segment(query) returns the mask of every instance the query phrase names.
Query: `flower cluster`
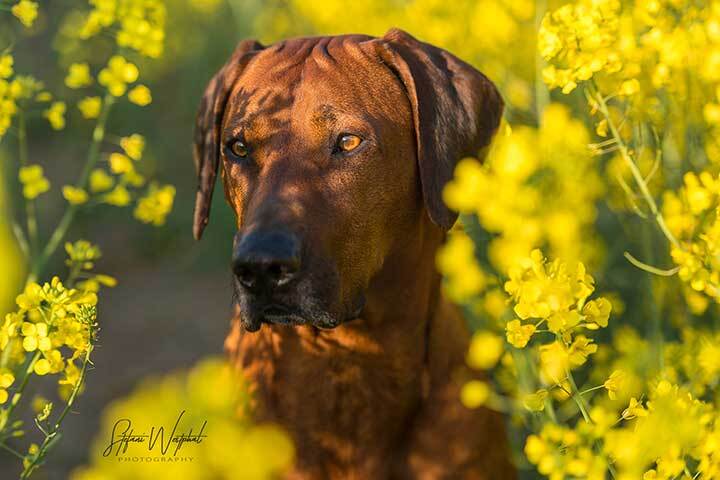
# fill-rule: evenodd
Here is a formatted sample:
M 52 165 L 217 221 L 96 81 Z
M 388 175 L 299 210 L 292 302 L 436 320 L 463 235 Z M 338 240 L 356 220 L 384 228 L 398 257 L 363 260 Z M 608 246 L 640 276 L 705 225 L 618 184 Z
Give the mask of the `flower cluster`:
M 540 250 L 535 250 L 519 266 L 511 269 L 505 287 L 515 304 L 514 311 L 518 318 L 514 319 L 507 323 L 506 332 L 508 342 L 518 348 L 524 348 L 540 326 L 546 325 L 548 331 L 556 336 L 554 343 L 543 345 L 540 349 L 544 370 L 553 382 L 559 383 L 560 379 L 565 377 L 570 369 L 584 364 L 588 356 L 598 349 L 584 334 L 575 334 L 579 331 L 595 330 L 607 326 L 611 308 L 610 302 L 603 297 L 588 301 L 588 297 L 594 292 L 594 279 L 586 273 L 584 265 L 578 262 L 574 269 L 556 259 L 548 265 Z
M 604 71 L 614 73 L 620 70 L 623 66 L 615 44 L 618 35 L 620 0 L 582 0 L 562 6 L 544 17 L 538 37 L 538 47 L 543 58 L 551 63 L 542 72 L 544 80 L 551 88 L 560 87 L 564 93 L 570 93 L 580 82 L 590 80 L 596 72 Z
M 33 102 L 44 103 L 52 98 L 48 92 L 42 90 L 44 85 L 30 76 L 14 75 L 14 59 L 12 54 L 4 53 L 0 55 L 0 140 L 10 127 L 13 119 L 21 110 L 22 104 Z M 58 118 L 58 111 L 52 116 Z
M 444 200 L 450 207 L 462 213 L 476 214 L 485 229 L 497 235 L 490 243 L 488 255 L 491 263 L 500 273 L 508 269 L 517 258 L 535 248 L 548 246 L 550 252 L 567 260 L 587 260 L 597 256 L 597 242 L 590 229 L 596 217 L 596 203 L 603 193 L 604 187 L 597 173 L 596 159 L 588 149 L 589 133 L 581 122 L 571 117 L 567 108 L 558 104 L 551 104 L 544 112 L 539 130 L 524 126 L 517 127 L 500 134 L 484 165 L 473 159 L 462 160 L 457 166 L 454 179 L 445 187 Z
M 127 206 L 137 197 L 134 215 L 141 222 L 159 226 L 164 224 L 165 219 L 172 209 L 176 189 L 170 185 L 160 185 L 155 182 L 150 183 L 144 194 L 140 195 L 139 190 L 146 185 L 146 178 L 138 172 L 137 167 L 142 157 L 145 146 L 145 138 L 139 134 L 133 134 L 128 136 L 120 138 L 118 143 L 122 152 L 113 152 L 108 155 L 108 170 L 101 168 L 95 168 L 90 172 L 86 188 L 69 185 L 64 186 L 62 192 L 64 197 L 70 204 L 78 206 L 91 202 L 97 202 L 122 207 Z
M 701 292 L 716 301 L 720 301 L 720 227 L 720 221 L 718 217 L 720 204 L 720 179 L 706 171 L 697 175 L 691 172 L 685 174 L 682 187 L 677 191 L 666 191 L 664 195 L 663 210 L 668 226 L 679 242 L 671 247 L 671 257 L 679 268 L 678 275 L 694 292 Z M 707 302 L 694 296 L 691 291 L 686 294 L 697 313 L 702 313 L 707 307 Z
M 686 328 L 682 341 L 667 343 L 662 353 L 665 367 L 653 368 L 648 363 L 648 342 L 628 328 L 618 331 L 612 356 L 607 345 L 602 355 L 587 334 L 607 325 L 612 305 L 605 297 L 588 300 L 594 289 L 594 282 L 580 263 L 574 268 L 556 260 L 548 263 L 536 249 L 519 267 L 511 269 L 506 286 L 516 318 L 506 322 L 507 346 L 504 353 L 497 334 L 487 331 L 478 332 L 473 336 L 467 360 L 472 368 L 494 369 L 499 385 L 505 394 L 496 393 L 489 383 L 473 381 L 464 386 L 460 399 L 470 408 L 486 406 L 508 410 L 517 418 L 535 426 L 525 440 L 524 454 L 541 474 L 549 478 L 628 479 L 674 479 L 693 470 L 696 478 L 714 478 L 720 471 L 720 445 L 718 441 L 718 414 L 714 405 L 714 389 L 720 377 L 720 352 L 716 334 Z M 589 356 L 597 352 L 596 372 L 609 371 L 604 376 L 591 373 L 585 385 L 578 385 L 575 376 L 589 363 Z M 551 334 L 552 342 L 532 342 L 533 337 Z M 527 363 L 536 363 L 531 370 L 539 373 L 528 376 Z M 503 382 L 503 375 L 512 377 L 512 382 Z M 608 395 L 595 395 L 604 390 Z
M 489 282 L 487 276 L 478 264 L 475 254 L 475 247 L 473 242 L 462 230 L 454 230 L 438 255 L 436 261 L 438 268 L 445 275 L 445 291 L 452 300 L 458 302 L 466 302 L 483 291 Z
M 41 194 L 47 192 L 50 188 L 50 182 L 45 176 L 42 166 L 38 165 L 29 165 L 19 168 L 18 178 L 23 188 L 23 195 L 26 199 L 33 200 Z
M 36 2 L 28 0 L 19 0 L 11 9 L 12 14 L 26 27 L 28 28 L 32 26 L 38 14 L 38 5 Z
M 85 22 L 79 32 L 81 38 L 86 39 L 98 34 L 103 30 L 117 26 L 116 42 L 119 47 L 130 48 L 148 57 L 157 58 L 162 55 L 165 35 L 166 10 L 165 3 L 159 0 L 88 0 L 93 8 L 87 15 Z
M 145 195 L 138 200 L 134 215 L 139 220 L 144 223 L 149 223 L 158 226 L 163 225 L 168 214 L 172 208 L 175 194 L 175 188 L 171 185 L 159 186 L 153 183 L 149 187 Z
M 580 424 L 577 429 L 551 423 L 545 423 L 538 434 L 533 434 L 528 437 L 525 445 L 524 452 L 530 462 L 537 466 L 538 472 L 552 479 L 571 478 L 584 478 L 590 480 L 605 480 L 607 470 L 607 462 L 604 457 L 595 453 L 593 447 L 597 429 L 589 428 L 584 424 Z
M 96 293 L 67 287 L 55 276 L 50 283 L 41 284 L 30 282 L 16 300 L 18 310 L 6 315 L 0 330 L 0 350 L 10 361 L 9 366 L 15 366 L 24 359 L 26 353 L 30 353 L 32 370 L 35 374 L 40 375 L 63 373 L 60 384 L 74 386 L 78 379 L 76 360 L 84 354 L 94 337 L 97 299 Z

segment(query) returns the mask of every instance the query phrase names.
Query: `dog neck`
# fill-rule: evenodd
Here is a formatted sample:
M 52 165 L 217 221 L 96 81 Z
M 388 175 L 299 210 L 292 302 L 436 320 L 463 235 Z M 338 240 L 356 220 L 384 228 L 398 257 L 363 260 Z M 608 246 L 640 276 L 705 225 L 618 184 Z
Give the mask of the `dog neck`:
M 258 402 L 257 415 L 259 419 L 276 422 L 290 430 L 303 464 L 297 468 L 328 468 L 333 464 L 341 474 L 353 468 L 360 478 L 377 478 L 378 468 L 389 463 L 382 458 L 394 451 L 407 431 L 427 389 L 426 367 L 429 325 L 439 300 L 440 277 L 434 269 L 435 252 L 443 240 L 443 232 L 428 222 L 418 222 L 417 232 L 397 244 L 368 288 L 362 317 L 328 331 L 308 326 L 291 327 L 265 324 L 257 333 L 244 332 L 237 317 L 225 344 L 230 356 L 251 384 Z

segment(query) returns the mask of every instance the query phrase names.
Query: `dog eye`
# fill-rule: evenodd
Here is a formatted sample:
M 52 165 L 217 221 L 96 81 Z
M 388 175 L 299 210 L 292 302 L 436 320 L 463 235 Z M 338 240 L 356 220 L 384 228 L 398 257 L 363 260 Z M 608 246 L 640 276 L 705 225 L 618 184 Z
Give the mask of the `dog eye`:
M 245 143 L 240 140 L 235 139 L 231 141 L 228 146 L 229 149 L 234 156 L 241 158 L 245 158 L 248 156 L 249 150 Z
M 362 139 L 356 135 L 348 134 L 343 134 L 338 137 L 337 146 L 337 151 L 349 152 L 355 149 L 362 143 Z

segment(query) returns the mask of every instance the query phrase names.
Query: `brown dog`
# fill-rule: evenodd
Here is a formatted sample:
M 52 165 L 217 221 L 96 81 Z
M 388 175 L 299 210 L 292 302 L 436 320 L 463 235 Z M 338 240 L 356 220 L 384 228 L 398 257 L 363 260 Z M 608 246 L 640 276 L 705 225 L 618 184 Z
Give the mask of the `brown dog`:
M 441 191 L 458 159 L 484 150 L 497 128 L 504 103 L 487 77 L 447 52 L 417 40 L 397 29 L 380 38 L 357 35 L 293 39 L 265 47 L 254 41 L 244 41 L 210 83 L 203 98 L 196 127 L 195 159 L 200 181 L 193 230 L 198 239 L 208 221 L 211 196 L 220 164 L 226 198 L 238 216 L 233 256 L 238 315 L 225 346 L 257 390 L 261 419 L 278 422 L 292 434 L 297 450 L 297 464 L 289 478 L 335 479 L 438 478 L 507 479 L 516 477 L 507 454 L 502 417 L 485 409 L 471 411 L 459 404 L 456 371 L 463 366 L 468 334 L 458 311 L 440 296 L 440 277 L 434 267 L 434 255 L 457 216 L 442 203 Z

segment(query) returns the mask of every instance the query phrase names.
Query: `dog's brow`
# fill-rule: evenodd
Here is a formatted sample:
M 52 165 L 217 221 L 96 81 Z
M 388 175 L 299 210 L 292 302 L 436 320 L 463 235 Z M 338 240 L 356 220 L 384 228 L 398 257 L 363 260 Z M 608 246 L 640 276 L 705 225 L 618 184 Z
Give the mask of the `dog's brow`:
M 332 106 L 325 104 L 318 107 L 313 114 L 311 120 L 313 124 L 331 124 L 337 122 L 337 117 Z
M 249 129 L 252 128 L 252 122 L 239 121 L 235 121 L 229 123 L 223 130 L 223 138 L 229 138 L 233 137 L 240 136 Z

